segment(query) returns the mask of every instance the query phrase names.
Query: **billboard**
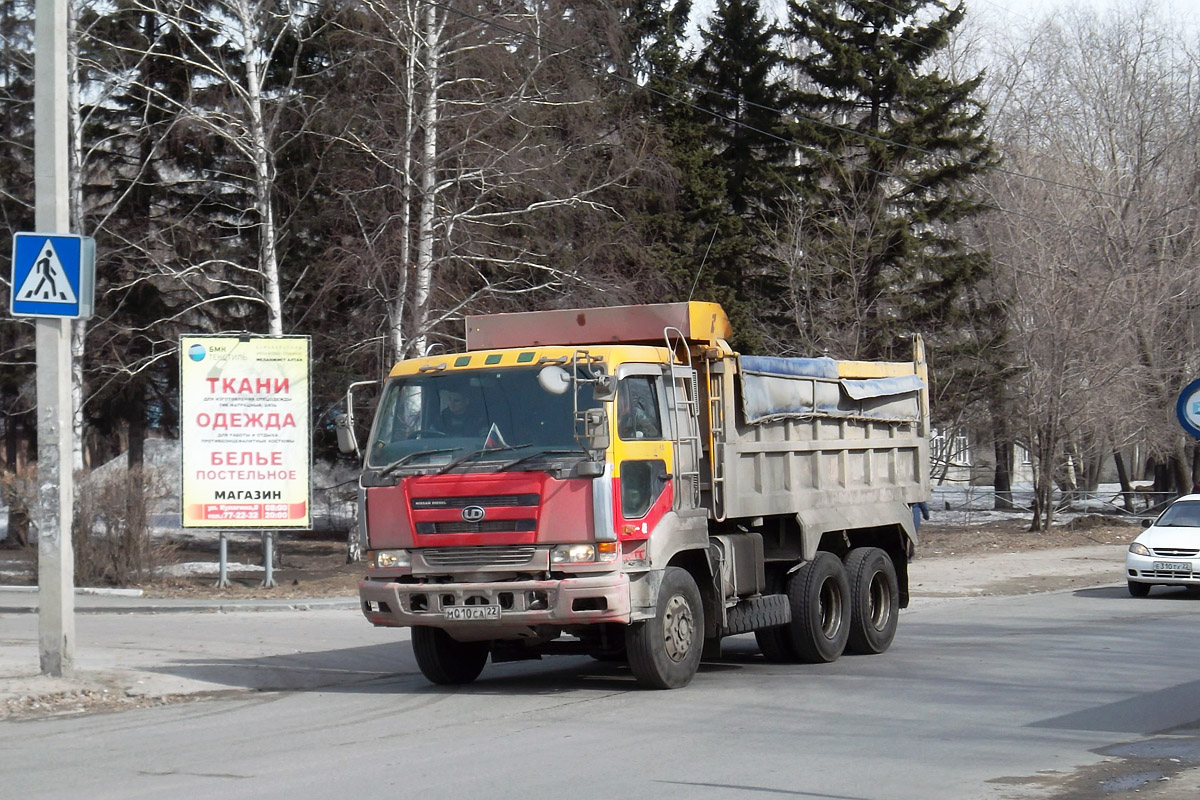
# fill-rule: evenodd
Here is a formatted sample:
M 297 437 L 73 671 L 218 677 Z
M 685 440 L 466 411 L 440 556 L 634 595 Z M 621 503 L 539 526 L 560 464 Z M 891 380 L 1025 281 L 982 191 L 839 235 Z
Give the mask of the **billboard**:
M 311 528 L 310 338 L 306 336 L 195 335 L 180 338 L 180 432 L 182 456 L 182 526 L 204 528 Z

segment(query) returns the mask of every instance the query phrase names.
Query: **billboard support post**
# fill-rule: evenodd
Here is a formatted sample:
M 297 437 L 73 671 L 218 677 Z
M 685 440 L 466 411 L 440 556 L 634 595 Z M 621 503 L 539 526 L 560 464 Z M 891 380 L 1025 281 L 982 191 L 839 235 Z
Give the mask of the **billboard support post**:
M 263 532 L 262 536 L 263 548 L 264 578 L 261 585 L 264 587 L 274 587 L 277 585 L 274 578 L 274 537 L 272 532 L 268 530 Z
M 227 588 L 231 585 L 228 576 L 228 547 L 227 534 L 224 530 L 219 533 L 219 555 L 218 578 L 215 588 Z

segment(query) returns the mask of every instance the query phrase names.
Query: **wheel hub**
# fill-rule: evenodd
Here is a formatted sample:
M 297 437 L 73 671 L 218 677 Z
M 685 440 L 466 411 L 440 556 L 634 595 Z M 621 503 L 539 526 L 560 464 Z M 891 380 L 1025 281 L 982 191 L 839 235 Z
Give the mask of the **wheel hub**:
M 842 606 L 842 598 L 834 581 L 828 580 L 822 584 L 819 599 L 820 624 L 823 635 L 831 640 L 841 628 L 843 611 Z
M 669 600 L 664 613 L 663 626 L 666 653 L 672 661 L 679 662 L 683 660 L 691 649 L 694 632 L 694 621 L 692 610 L 684 597 L 680 595 L 673 595 Z

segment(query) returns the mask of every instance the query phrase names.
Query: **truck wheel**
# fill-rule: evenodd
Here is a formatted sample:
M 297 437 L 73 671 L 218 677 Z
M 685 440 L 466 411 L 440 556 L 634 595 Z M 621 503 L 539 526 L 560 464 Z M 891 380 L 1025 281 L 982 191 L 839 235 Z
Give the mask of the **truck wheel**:
M 898 622 L 899 598 L 898 583 L 894 565 L 890 557 L 881 549 L 872 546 L 852 549 L 844 562 L 850 590 L 851 610 L 850 626 L 846 652 L 856 654 L 878 654 L 887 650 L 895 636 Z
M 851 604 L 848 581 L 841 560 L 831 553 L 819 552 L 814 560 L 806 563 L 792 574 L 787 585 L 792 611 L 792 620 L 788 630 L 797 660 L 806 663 L 828 663 L 836 660 L 844 651 L 848 637 Z
M 626 647 L 631 670 L 640 683 L 653 688 L 665 689 L 680 688 L 690 683 L 697 670 L 701 659 L 704 636 L 703 608 L 700 593 L 693 578 L 686 570 L 676 567 L 669 567 L 665 570 L 659 590 L 656 616 L 652 619 L 633 624 L 626 629 Z
M 623 663 L 627 661 L 625 630 L 626 626 L 614 623 L 601 626 L 591 626 L 601 630 L 586 641 L 588 655 L 597 661 L 612 663 Z
M 791 643 L 789 625 L 776 626 L 776 627 L 756 629 L 754 633 L 756 642 L 765 660 L 771 663 L 790 663 L 796 661 L 796 655 Z M 785 592 L 787 575 L 781 570 L 768 570 L 766 590 L 771 594 L 781 594 Z
M 458 642 L 442 629 L 427 627 L 413 627 L 411 634 L 413 650 L 419 669 L 429 681 L 441 685 L 458 685 L 473 682 L 482 672 L 490 651 L 489 642 Z
M 787 626 L 774 627 L 755 630 L 755 639 L 759 649 L 766 661 L 773 663 L 790 663 L 795 661 L 796 657 L 789 638 L 789 632 Z

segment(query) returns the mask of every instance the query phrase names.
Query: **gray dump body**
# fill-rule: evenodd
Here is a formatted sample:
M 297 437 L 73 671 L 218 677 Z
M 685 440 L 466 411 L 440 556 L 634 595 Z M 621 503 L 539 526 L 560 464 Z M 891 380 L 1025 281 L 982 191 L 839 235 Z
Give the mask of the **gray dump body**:
M 796 514 L 810 551 L 823 532 L 899 524 L 912 535 L 912 513 L 909 505 L 928 498 L 928 393 L 923 355 L 918 341 L 912 363 L 840 362 L 830 359 L 794 359 L 732 356 L 711 364 L 707 381 L 701 371 L 712 426 L 710 480 L 715 496 L 715 516 L 731 520 Z

